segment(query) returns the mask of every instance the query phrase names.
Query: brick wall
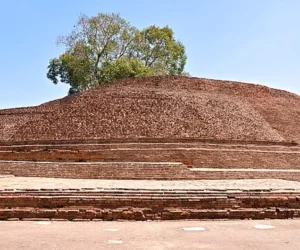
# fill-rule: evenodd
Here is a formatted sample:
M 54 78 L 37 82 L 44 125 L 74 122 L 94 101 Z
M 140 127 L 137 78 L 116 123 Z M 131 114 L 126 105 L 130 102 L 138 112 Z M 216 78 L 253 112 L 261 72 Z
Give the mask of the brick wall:
M 159 164 L 160 165 L 152 164 L 125 164 L 127 163 L 119 164 L 94 164 L 90 165 L 84 164 L 76 164 L 35 163 L 8 163 L 0 162 L 0 174 L 4 175 L 6 174 L 18 176 L 34 177 L 65 178 L 97 179 L 179 179 L 184 178 L 189 172 L 185 165 L 181 164 L 177 165 Z
M 27 193 L 2 192 L 0 195 L 0 219 L 19 218 L 19 219 L 34 218 L 47 218 L 52 219 L 56 218 L 73 220 L 74 219 L 101 219 L 105 220 L 130 219 L 134 220 L 175 219 L 239 219 L 250 218 L 254 219 L 273 218 L 286 218 L 300 217 L 300 212 L 299 193 L 265 193 L 261 191 L 256 193 L 232 193 L 228 194 L 224 193 L 207 195 L 199 193 L 165 192 L 129 193 L 123 190 L 122 195 L 120 192 L 112 193 L 99 192 L 97 193 L 49 193 L 45 192 L 35 193 Z
M 186 166 L 182 164 L 178 164 L 174 165 L 170 164 L 153 164 L 125 163 L 119 164 L 113 163 L 99 164 L 95 163 L 90 165 L 84 163 L 80 164 L 62 163 L 32 163 L 20 162 L 18 163 L 0 162 L 0 175 L 10 175 L 30 177 L 66 178 L 91 179 L 146 179 L 169 180 L 206 180 L 229 179 L 280 179 L 300 181 L 300 173 L 294 172 L 278 172 L 256 171 L 258 172 L 246 171 L 192 171 Z
M 121 162 L 180 162 L 200 168 L 254 168 L 277 169 L 300 169 L 300 151 L 291 149 L 275 150 L 255 149 L 247 150 L 249 149 L 223 148 L 203 148 L 199 149 L 191 148 L 144 148 L 119 148 L 87 149 L 46 149 L 28 149 L 28 151 L 21 150 L 17 151 L 0 150 L 0 159 L 5 160 L 18 160 L 41 161 L 103 161 L 112 162 L 114 161 Z

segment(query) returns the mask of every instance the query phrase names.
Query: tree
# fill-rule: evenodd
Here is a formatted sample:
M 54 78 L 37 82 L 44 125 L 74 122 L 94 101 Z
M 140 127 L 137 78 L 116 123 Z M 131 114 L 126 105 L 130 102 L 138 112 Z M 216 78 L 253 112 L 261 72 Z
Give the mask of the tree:
M 132 77 L 147 76 L 151 76 L 156 74 L 156 72 L 152 69 L 144 65 L 139 59 L 135 58 L 131 58 L 121 57 L 115 61 L 111 61 L 107 62 L 104 63 L 102 68 L 101 69 L 101 82 L 105 83 L 110 82 L 124 78 Z
M 160 28 L 156 26 L 150 26 L 140 32 L 138 43 L 136 47 L 136 57 L 143 61 L 146 67 L 152 68 L 159 74 L 177 74 L 179 75 L 183 73 L 186 62 L 185 48 L 184 48 L 183 44 L 175 40 L 173 31 L 168 27 Z
M 51 60 L 48 66 L 48 70 L 47 77 L 55 83 L 62 82 L 70 85 L 70 94 L 83 91 L 100 84 L 127 77 L 159 75 L 179 75 L 184 73 L 184 69 L 186 62 L 186 56 L 183 44 L 175 40 L 173 31 L 168 27 L 161 28 L 156 26 L 151 26 L 140 31 L 117 14 L 105 14 L 101 13 L 96 16 L 90 18 L 84 15 L 80 17 L 72 32 L 66 36 L 62 36 L 58 38 L 58 44 L 65 45 L 66 51 L 60 56 Z

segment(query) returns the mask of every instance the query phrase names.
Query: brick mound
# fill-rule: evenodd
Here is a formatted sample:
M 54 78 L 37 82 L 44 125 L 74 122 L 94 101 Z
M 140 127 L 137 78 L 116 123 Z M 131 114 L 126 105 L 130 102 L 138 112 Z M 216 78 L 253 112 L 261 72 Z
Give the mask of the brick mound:
M 294 94 L 257 85 L 196 78 L 180 77 L 151 77 L 149 78 L 138 78 L 122 80 L 110 85 L 104 85 L 81 94 L 68 97 L 31 108 L 4 110 L 0 111 L 0 141 L 72 140 L 101 139 L 171 138 L 194 138 L 224 140 L 288 142 L 293 141 L 300 142 L 300 132 L 298 124 L 300 124 L 300 97 Z

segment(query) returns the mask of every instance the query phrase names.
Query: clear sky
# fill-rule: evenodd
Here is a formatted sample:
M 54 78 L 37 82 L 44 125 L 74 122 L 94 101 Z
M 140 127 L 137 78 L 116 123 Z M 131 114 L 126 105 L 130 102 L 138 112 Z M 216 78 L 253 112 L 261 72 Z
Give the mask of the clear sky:
M 50 59 L 58 56 L 63 52 L 63 48 L 55 46 L 57 36 L 69 33 L 81 13 L 91 16 L 99 12 L 118 13 L 136 27 L 141 28 L 154 24 L 162 26 L 169 25 L 174 31 L 176 36 L 186 46 L 188 58 L 186 70 L 193 76 L 221 79 L 238 80 L 248 82 L 253 82 L 277 88 L 284 89 L 300 94 L 300 0 L 153 0 L 149 1 L 135 0 L 0 0 L 0 108 L 37 105 L 46 101 L 63 97 L 67 94 L 68 87 L 63 84 L 55 85 L 46 78 L 47 66 Z

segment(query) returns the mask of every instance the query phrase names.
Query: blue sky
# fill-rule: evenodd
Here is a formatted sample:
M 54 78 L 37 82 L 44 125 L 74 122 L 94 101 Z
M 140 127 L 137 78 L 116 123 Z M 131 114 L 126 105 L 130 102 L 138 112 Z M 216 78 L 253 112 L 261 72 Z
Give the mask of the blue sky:
M 153 0 L 149 1 L 133 0 L 55 0 L 48 1 L 33 0 L 0 0 L 0 109 L 4 108 L 36 105 L 54 99 L 61 98 L 67 94 L 68 87 L 63 84 L 55 85 L 46 78 L 47 66 L 50 59 L 57 56 L 63 52 L 63 48 L 55 46 L 57 36 L 69 33 L 81 13 L 91 16 L 100 12 L 119 13 L 133 25 L 140 28 L 154 24 L 162 26 L 169 25 L 174 31 L 176 36 L 186 46 L 188 58 L 186 70 L 193 76 L 221 79 L 226 79 L 257 83 L 294 92 L 300 95 L 300 0 L 294 0 Z

